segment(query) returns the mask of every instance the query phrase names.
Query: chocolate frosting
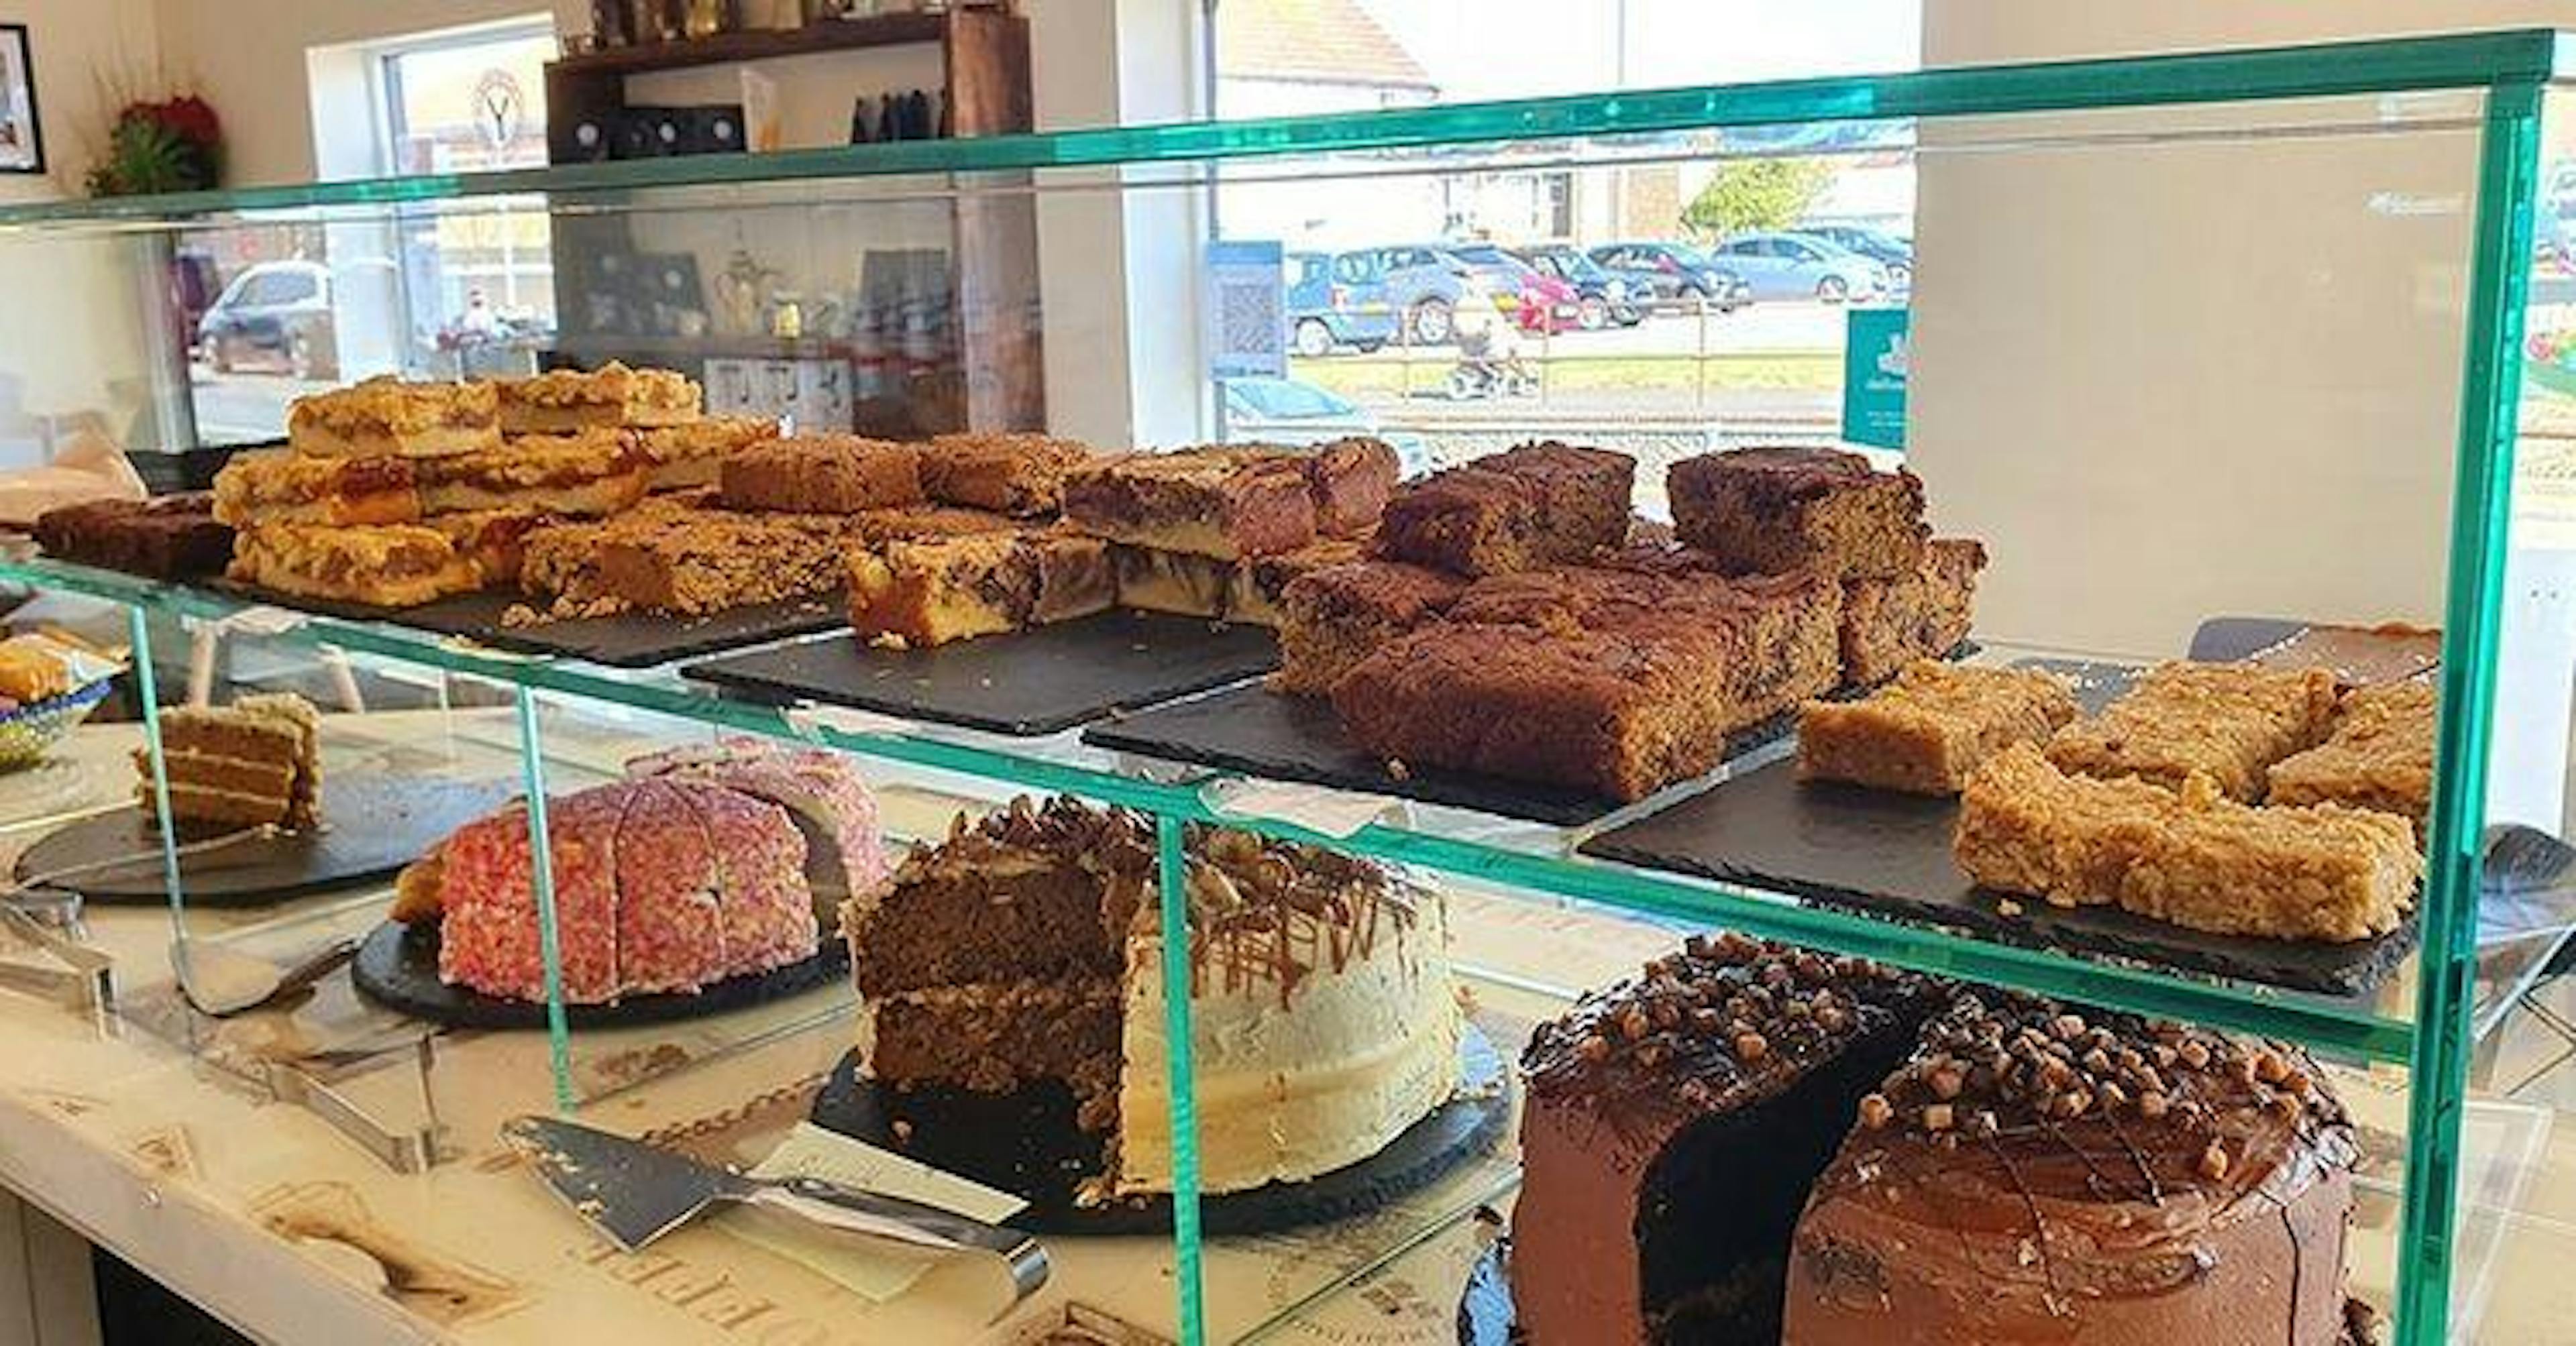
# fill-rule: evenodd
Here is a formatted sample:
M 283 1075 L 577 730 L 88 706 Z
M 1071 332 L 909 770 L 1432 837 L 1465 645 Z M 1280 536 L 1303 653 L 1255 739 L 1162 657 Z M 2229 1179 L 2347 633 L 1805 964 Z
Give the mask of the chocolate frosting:
M 1793 1250 L 1784 1341 L 1802 1346 L 1911 1341 L 2162 1346 L 2183 1342 L 2332 1346 L 2344 1333 L 2342 1266 L 2356 1148 L 2349 1118 L 2301 1050 L 2121 1015 L 2076 1013 L 2035 997 L 1970 994 L 1927 1028 L 1914 1058 L 1859 1104 L 1857 1128 L 1813 1192 Z

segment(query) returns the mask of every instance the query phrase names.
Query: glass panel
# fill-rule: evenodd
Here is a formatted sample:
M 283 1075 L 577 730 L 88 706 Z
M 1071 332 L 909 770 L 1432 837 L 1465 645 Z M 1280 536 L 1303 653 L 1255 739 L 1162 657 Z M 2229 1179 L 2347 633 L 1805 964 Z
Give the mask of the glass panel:
M 2364 995 L 2282 990 L 2256 971 L 2045 947 L 2004 908 L 1896 912 L 1790 872 L 1712 882 L 1585 853 L 1625 821 L 1727 802 L 1787 750 L 1741 760 L 1731 776 L 1563 826 L 1388 799 L 1336 846 L 1503 890 L 1462 899 L 1462 952 L 1505 939 L 1534 966 L 1471 965 L 1470 977 L 1517 992 L 1577 991 L 1632 963 L 1502 933 L 1558 914 L 1724 926 L 1977 980 L 2299 1040 L 2355 1070 L 2406 1071 L 2395 1105 L 2388 1273 L 2365 1282 L 2427 1341 L 2447 1258 L 2461 1322 L 2483 1312 L 2477 1241 L 2442 1198 L 2455 1169 L 2492 1206 L 2480 1144 L 2514 1154 L 2524 1113 L 2478 1112 L 2463 1150 L 2455 1121 L 2471 1016 L 2526 1052 L 2557 926 L 2482 945 L 2477 907 L 2489 821 L 2562 831 L 2567 660 L 2530 631 L 2547 630 L 2547 343 L 2519 347 L 2527 398 L 2495 369 L 2517 307 L 2529 254 L 2512 191 L 2542 192 L 2544 159 L 2508 90 L 2490 103 L 2473 86 L 2546 69 L 2548 42 L 2514 37 L 2033 71 L 1914 76 L 1316 121 L 1198 126 L 248 194 L 190 202 L 0 213 L 0 269 L 105 296 L 133 321 L 68 342 L 22 327 L 0 360 L 42 411 L 0 429 L 38 454 L 85 413 L 139 447 L 273 436 L 295 391 L 376 370 L 467 375 L 619 358 L 686 369 L 720 409 L 906 437 L 958 426 L 1047 429 L 1115 447 L 1382 434 L 1417 473 L 1540 436 L 1615 446 L 1638 459 L 1637 508 L 1662 522 L 1671 463 L 1739 444 L 1859 442 L 1923 475 L 1940 529 L 1983 539 L 1977 658 L 2138 662 L 2184 654 L 2214 617 L 2443 627 L 2448 722 L 2422 955 Z M 34 559 L 0 574 L 135 605 L 153 622 L 217 618 L 303 658 L 333 649 L 439 674 L 438 732 L 497 754 L 534 798 L 560 801 L 621 776 L 629 756 L 737 730 L 840 747 L 863 762 L 901 836 L 940 837 L 952 815 L 1017 791 L 1067 791 L 1152 811 L 1166 827 L 1233 816 L 1262 833 L 1316 839 L 1322 818 L 1217 770 L 1107 752 L 1072 731 L 1019 738 L 721 696 L 679 673 L 510 656 L 390 622 L 245 620 L 242 600 Z M 443 1124 L 487 1134 L 505 1110 L 538 1110 L 685 1127 L 720 1081 L 825 1077 L 852 1044 L 850 995 L 837 980 L 720 1019 L 479 1036 L 531 1093 L 425 1103 Z M 1283 1271 L 1273 1244 L 1196 1236 L 1184 1211 L 1134 1312 L 1166 1335 L 1237 1340 L 1462 1221 L 1510 1184 L 1500 1159 L 1371 1222 L 1333 1226 Z M 1719 184 L 1801 176 L 1822 161 L 1840 183 L 1878 172 L 1905 264 L 1767 236 L 1816 212 L 1735 214 Z M 193 900 L 180 917 L 189 939 L 264 953 L 371 916 L 360 906 L 239 930 Z M 2543 706 L 2538 759 L 2484 761 L 2489 686 Z M 547 254 L 552 294 L 475 306 L 478 269 L 521 246 Z M 1630 286 L 1597 310 L 1517 257 L 1555 245 Z M 326 296 L 331 341 L 205 333 Z M 1893 439 L 1849 422 L 1853 370 L 1905 378 Z M 581 898 L 557 891 L 550 980 L 581 976 Z M 334 1094 L 383 1116 L 421 1075 L 407 1062 Z M 1320 310 L 1302 310 L 1268 256 L 1330 274 Z M 2486 478 L 2488 439 L 2519 415 L 2520 475 Z M 1902 343 L 1858 352 L 1852 335 L 1904 308 Z M 2221 90 L 2284 98 L 2141 110 L 2133 104 Z M 1187 1012 L 1189 972 L 1167 942 L 1166 1000 Z

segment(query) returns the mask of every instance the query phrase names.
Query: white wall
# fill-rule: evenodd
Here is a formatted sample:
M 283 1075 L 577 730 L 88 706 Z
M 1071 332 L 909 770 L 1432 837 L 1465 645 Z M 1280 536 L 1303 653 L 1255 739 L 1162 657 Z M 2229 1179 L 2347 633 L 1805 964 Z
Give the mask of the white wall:
M 133 278 L 122 260 L 132 242 L 120 241 L 15 242 L 0 248 L 0 442 L 22 454 L 31 433 L 26 416 L 65 418 L 96 412 L 117 430 L 141 403 L 139 308 L 127 289 Z M 109 89 L 156 95 L 157 37 L 152 0 L 11 0 L 0 4 L 0 22 L 26 23 L 49 173 L 43 177 L 0 175 L 0 205 L 79 195 L 82 178 L 104 140 L 116 103 Z
M 2174 653 L 2204 615 L 2250 613 L 2352 621 L 2441 621 L 2476 149 L 2475 131 L 1963 152 L 1939 147 L 1995 128 L 1926 128 L 1920 192 L 1910 455 L 1946 528 L 1988 536 L 1996 556 L 1980 598 L 1987 633 L 2135 653 Z M 1925 0 L 1924 65 L 1936 66 L 2576 22 L 2576 5 L 2525 0 L 2271 0 L 2265 4 L 2070 5 L 1991 0 Z M 2516 559 L 2505 714 L 2517 728 L 2498 749 L 2496 814 L 2557 826 L 2568 714 L 2569 611 L 2549 579 L 2563 567 L 2529 555 Z M 2240 122 L 2251 113 L 2200 111 L 2018 123 L 2010 130 L 2098 130 Z

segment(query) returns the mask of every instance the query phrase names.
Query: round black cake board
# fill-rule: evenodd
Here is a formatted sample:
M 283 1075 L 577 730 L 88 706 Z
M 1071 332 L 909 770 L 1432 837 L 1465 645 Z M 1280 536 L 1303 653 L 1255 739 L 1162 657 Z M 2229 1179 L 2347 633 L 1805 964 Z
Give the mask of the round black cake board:
M 319 803 L 322 826 L 317 830 L 243 841 L 180 858 L 181 886 L 187 904 L 212 908 L 253 906 L 386 877 L 416 860 L 454 831 L 500 807 L 513 793 L 504 782 L 471 783 L 373 774 L 325 777 Z M 52 883 L 99 905 L 167 901 L 158 822 L 149 806 L 135 806 L 73 822 L 38 841 L 21 855 L 14 871 L 20 879 L 70 867 L 122 859 L 116 866 Z M 181 822 L 176 830 L 182 843 L 208 840 L 241 830 L 238 824 Z
M 1173 1212 L 1168 1196 L 1130 1198 L 1099 1205 L 1081 1205 L 1073 1196 L 1083 1176 L 1101 1167 L 1100 1143 L 1074 1127 L 1071 1095 L 1059 1085 L 1039 1095 L 980 1096 L 947 1089 L 899 1093 L 859 1076 L 855 1050 L 841 1061 L 813 1105 L 813 1123 L 1023 1198 L 1030 1206 L 1008 1223 L 1036 1232 L 1075 1235 L 1169 1235 Z M 1369 1158 L 1300 1183 L 1279 1183 L 1201 1200 L 1201 1231 L 1211 1237 L 1257 1234 L 1363 1215 L 1428 1185 L 1461 1163 L 1491 1150 L 1510 1116 L 1509 1071 L 1489 1039 L 1471 1024 L 1460 1040 L 1461 1087 L 1454 1096 Z
M 491 1030 L 544 1029 L 547 1025 L 546 1005 L 491 996 L 443 982 L 438 975 L 440 932 L 436 925 L 408 926 L 389 922 L 367 936 L 351 967 L 352 982 L 369 1000 L 409 1016 L 450 1027 Z M 728 979 L 694 994 L 637 995 L 612 1004 L 565 1006 L 572 1029 L 618 1028 L 688 1020 L 740 1010 L 801 993 L 841 980 L 848 970 L 847 942 L 827 935 L 814 957 L 764 973 Z

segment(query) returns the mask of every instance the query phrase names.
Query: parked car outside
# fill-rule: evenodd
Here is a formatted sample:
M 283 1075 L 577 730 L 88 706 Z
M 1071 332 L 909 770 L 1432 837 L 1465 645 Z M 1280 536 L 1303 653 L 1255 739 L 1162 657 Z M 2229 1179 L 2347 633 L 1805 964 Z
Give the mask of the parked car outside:
M 200 319 L 196 335 L 206 359 L 218 372 L 232 372 L 250 361 L 280 365 L 298 379 L 336 378 L 338 365 L 329 267 L 316 261 L 292 260 L 254 264 L 233 279 Z
M 1731 313 L 1751 302 L 1755 295 L 1738 274 L 1685 243 L 1665 241 L 1630 241 L 1598 245 L 1588 250 L 1589 257 L 1606 271 L 1627 281 L 1632 302 L 1654 304 L 1702 302 Z
M 1892 288 L 1886 269 L 1878 263 L 1823 239 L 1789 233 L 1765 232 L 1736 236 L 1711 249 L 1710 259 L 1743 275 L 1758 300 L 1815 300 L 1831 303 L 1877 298 Z
M 1344 345 L 1366 353 L 1377 349 L 1398 336 L 1398 315 L 1384 284 L 1367 278 L 1364 266 L 1356 260 L 1322 252 L 1292 252 L 1284 258 L 1292 349 L 1301 356 L 1317 359 Z
M 1537 268 L 1506 249 L 1488 242 L 1456 246 L 1449 251 L 1482 278 L 1495 294 L 1497 305 L 1513 318 L 1522 331 L 1537 334 L 1551 334 L 1577 326 L 1580 315 L 1580 296 L 1573 286 Z
M 1629 281 L 1604 269 L 1582 250 L 1568 244 L 1545 244 L 1518 250 L 1517 255 L 1536 269 L 1574 288 L 1578 299 L 1577 326 L 1586 331 L 1601 330 L 1612 324 L 1634 326 L 1645 317 L 1644 306 L 1630 301 Z
M 1300 446 L 1320 444 L 1351 436 L 1373 436 L 1396 449 L 1403 475 L 1409 478 L 1429 472 L 1432 466 L 1428 443 L 1417 433 L 1381 429 L 1375 418 L 1353 402 L 1311 382 L 1292 378 L 1239 378 L 1223 381 L 1227 433 L 1234 440 Z
M 1910 288 L 1913 270 L 1913 250 L 1910 241 L 1883 231 L 1862 226 L 1829 224 L 1800 227 L 1792 232 L 1804 236 L 1820 238 L 1879 263 L 1888 271 L 1892 287 L 1900 290 Z
M 1441 345 L 1452 340 L 1452 318 L 1466 268 L 1464 263 L 1436 244 L 1403 244 L 1362 248 L 1338 254 L 1335 275 L 1353 284 L 1383 286 L 1386 300 L 1398 317 L 1400 338 L 1419 345 Z

